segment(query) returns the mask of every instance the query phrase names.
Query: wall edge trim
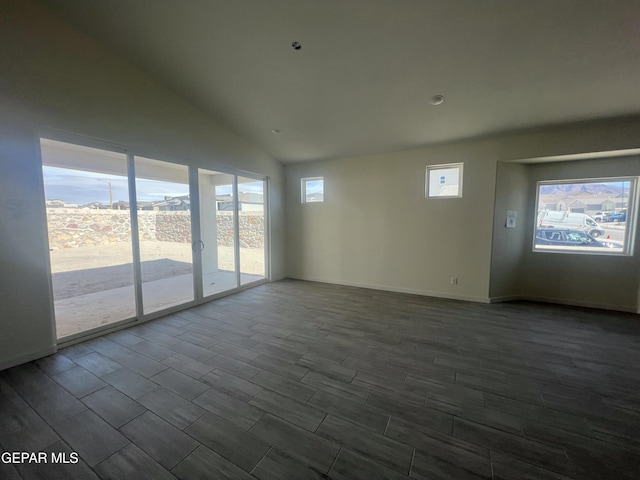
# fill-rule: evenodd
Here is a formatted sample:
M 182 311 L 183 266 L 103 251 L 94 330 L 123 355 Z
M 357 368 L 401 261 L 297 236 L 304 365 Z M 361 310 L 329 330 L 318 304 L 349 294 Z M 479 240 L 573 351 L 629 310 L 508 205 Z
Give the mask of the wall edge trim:
M 478 303 L 490 303 L 489 298 L 464 295 L 459 295 L 423 290 L 405 288 L 359 282 L 340 281 L 327 279 L 318 277 L 288 275 L 287 278 L 291 279 L 338 285 L 357 287 L 390 292 L 404 293 L 437 298 L 441 298 L 466 301 Z
M 0 371 L 7 369 L 42 358 L 48 356 L 57 352 L 57 346 L 54 345 L 37 351 L 32 352 L 5 360 L 0 361 Z

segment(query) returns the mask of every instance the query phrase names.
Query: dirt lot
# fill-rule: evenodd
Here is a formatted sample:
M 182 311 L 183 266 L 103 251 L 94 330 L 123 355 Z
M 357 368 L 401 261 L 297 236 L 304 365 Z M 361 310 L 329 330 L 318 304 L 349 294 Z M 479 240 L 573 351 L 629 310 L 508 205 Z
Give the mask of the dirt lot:
M 133 284 L 133 272 L 131 246 L 126 243 L 116 243 L 109 245 L 83 247 L 55 250 L 50 253 L 53 278 L 54 296 L 56 300 L 112 289 Z M 143 282 L 147 282 L 190 273 L 192 269 L 192 256 L 191 245 L 187 243 L 161 242 L 153 242 L 147 241 L 140 244 Z M 242 272 L 252 274 L 264 274 L 264 252 L 260 249 L 248 249 L 242 248 L 240 253 Z M 218 268 L 222 270 L 233 270 L 233 249 L 229 247 L 218 247 Z

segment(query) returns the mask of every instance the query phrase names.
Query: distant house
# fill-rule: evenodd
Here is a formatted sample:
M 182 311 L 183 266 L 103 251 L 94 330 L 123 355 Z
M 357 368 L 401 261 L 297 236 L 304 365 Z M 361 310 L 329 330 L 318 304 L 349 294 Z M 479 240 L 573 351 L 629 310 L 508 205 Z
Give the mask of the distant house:
M 113 209 L 118 210 L 128 210 L 130 209 L 130 205 L 128 201 L 124 201 L 120 200 L 121 201 L 115 202 L 113 204 Z
M 606 211 L 613 210 L 617 208 L 623 208 L 624 204 L 623 194 L 614 195 L 603 193 L 596 194 L 583 191 L 573 193 L 541 194 L 539 200 L 539 207 L 542 209 L 556 211 L 568 211 L 578 213 L 585 213 L 591 215 L 601 211 Z
M 252 192 L 238 192 L 239 197 L 238 206 L 239 211 L 262 211 L 264 206 L 264 196 L 262 193 Z M 230 194 L 216 195 L 217 209 L 219 211 L 233 211 L 233 196 Z
M 139 210 L 169 211 L 186 211 L 190 210 L 190 202 L 189 195 L 179 196 L 180 197 L 165 196 L 164 200 L 156 201 L 140 201 L 136 203 Z

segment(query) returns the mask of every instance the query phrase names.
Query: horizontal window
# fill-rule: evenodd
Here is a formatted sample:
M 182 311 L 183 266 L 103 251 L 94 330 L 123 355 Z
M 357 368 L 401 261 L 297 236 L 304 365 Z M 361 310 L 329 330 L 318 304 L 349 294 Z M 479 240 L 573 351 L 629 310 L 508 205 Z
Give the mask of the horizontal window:
M 617 254 L 628 255 L 632 253 L 634 227 L 633 222 L 636 205 L 636 195 L 637 179 L 633 177 L 621 177 L 564 181 L 538 182 L 534 243 L 534 250 L 574 253 L 605 254 Z

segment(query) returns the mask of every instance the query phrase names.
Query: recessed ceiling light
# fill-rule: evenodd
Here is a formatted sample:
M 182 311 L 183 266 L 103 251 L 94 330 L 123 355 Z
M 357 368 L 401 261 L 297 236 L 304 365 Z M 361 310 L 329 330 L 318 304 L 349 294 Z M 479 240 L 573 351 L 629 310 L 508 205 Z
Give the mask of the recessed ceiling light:
M 274 134 L 279 134 L 283 131 L 282 130 L 277 128 L 273 128 L 272 130 L 271 128 L 271 132 Z
M 440 95 L 435 95 L 431 97 L 429 101 L 430 104 L 435 106 L 440 105 L 444 102 L 444 96 Z

